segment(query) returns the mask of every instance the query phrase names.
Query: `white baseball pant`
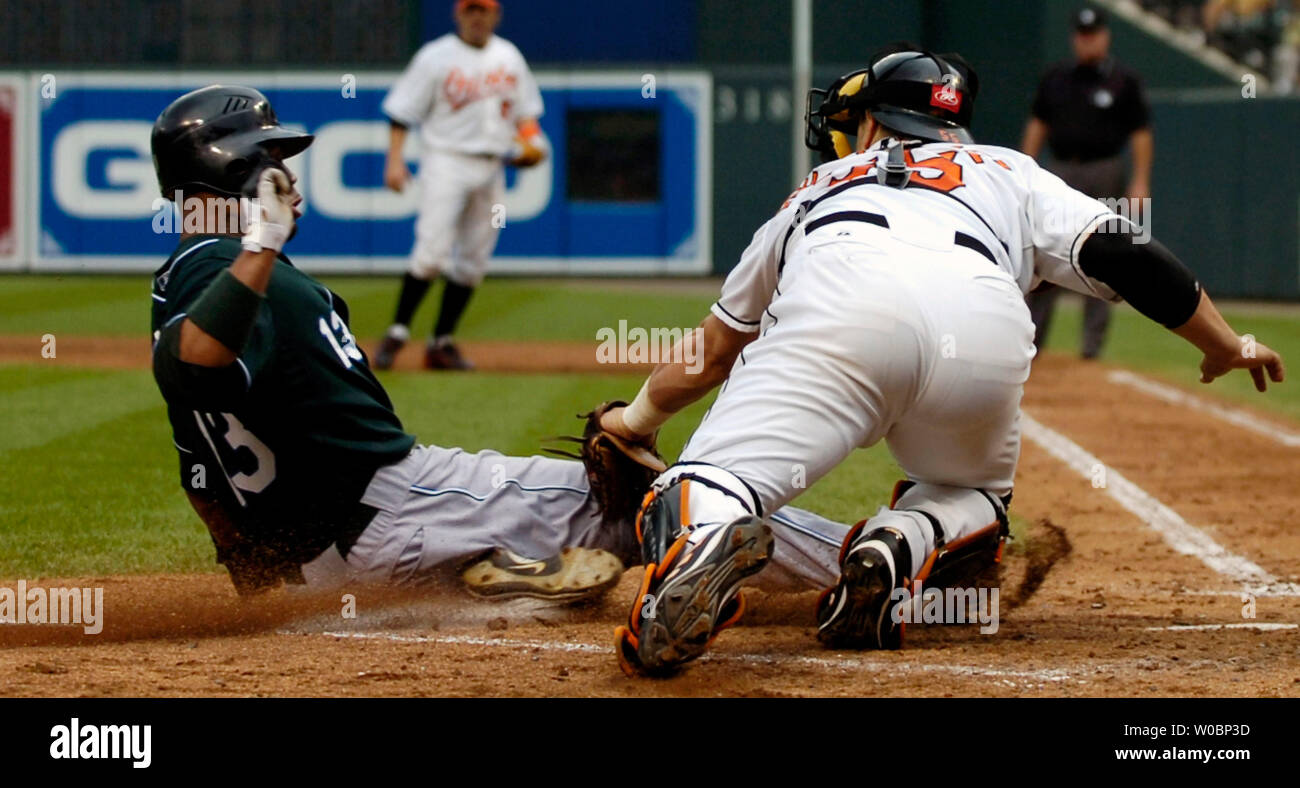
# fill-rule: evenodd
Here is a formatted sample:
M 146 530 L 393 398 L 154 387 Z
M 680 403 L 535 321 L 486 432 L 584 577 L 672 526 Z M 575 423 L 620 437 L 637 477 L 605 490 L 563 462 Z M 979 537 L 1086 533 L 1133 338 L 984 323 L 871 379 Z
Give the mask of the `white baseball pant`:
M 441 275 L 458 284 L 473 288 L 482 282 L 499 235 L 498 206 L 504 205 L 505 184 L 503 163 L 499 157 L 461 154 L 432 150 L 422 157 L 418 176 L 420 195 L 415 239 L 410 260 L 410 273 L 421 279 L 430 280 Z

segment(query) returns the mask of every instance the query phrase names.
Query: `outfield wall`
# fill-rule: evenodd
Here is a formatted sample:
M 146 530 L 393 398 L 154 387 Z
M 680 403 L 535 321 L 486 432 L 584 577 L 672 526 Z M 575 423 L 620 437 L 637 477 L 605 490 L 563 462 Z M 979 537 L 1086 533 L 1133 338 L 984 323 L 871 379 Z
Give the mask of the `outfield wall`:
M 493 268 L 501 273 L 634 275 L 709 273 L 711 264 L 711 79 L 699 71 L 659 72 L 648 81 L 638 72 L 536 73 L 548 110 L 542 121 L 554 154 L 538 168 L 508 171 L 506 202 L 493 217 L 504 229 Z M 0 115 L 14 136 L 4 173 L 16 198 L 0 227 L 9 226 L 4 267 L 40 271 L 152 271 L 171 252 L 180 229 L 170 204 L 160 199 L 149 152 L 150 127 L 159 111 L 185 90 L 231 79 L 230 73 L 139 74 L 127 71 L 5 74 L 0 87 L 11 100 L 9 113 Z M 237 79 L 265 90 L 285 123 L 318 136 L 310 150 L 292 161 L 307 208 L 292 248 L 295 260 L 310 270 L 338 272 L 402 271 L 414 234 L 417 191 L 395 194 L 382 187 L 382 168 L 389 130 L 379 104 L 397 74 L 323 72 L 239 74 Z M 627 141 L 609 130 L 637 128 L 646 142 L 629 163 Z M 640 164 L 640 182 L 624 186 L 618 179 Z M 418 162 L 418 146 L 412 134 L 409 159 Z

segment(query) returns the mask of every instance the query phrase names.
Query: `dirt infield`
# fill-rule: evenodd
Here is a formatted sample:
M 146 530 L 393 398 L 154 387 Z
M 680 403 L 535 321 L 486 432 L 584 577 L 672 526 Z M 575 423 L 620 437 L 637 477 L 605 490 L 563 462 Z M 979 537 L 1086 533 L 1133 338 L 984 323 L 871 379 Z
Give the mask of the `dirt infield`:
M 1106 380 L 1109 366 L 1050 356 L 1038 360 L 1026 395 L 1026 413 L 1103 464 L 1074 470 L 1044 449 L 1042 436 L 1026 440 L 1013 509 L 1033 526 L 1005 559 L 1000 631 L 983 636 L 973 627 L 911 626 L 903 652 L 861 653 L 822 650 L 812 637 L 813 592 L 795 595 L 750 593 L 750 613 L 742 626 L 723 635 L 707 657 L 676 678 L 627 680 L 615 665 L 610 641 L 637 580 L 633 571 L 603 603 L 580 610 L 545 609 L 524 603 L 484 604 L 450 590 L 403 596 L 356 590 L 357 619 L 343 619 L 340 598 L 281 593 L 251 602 L 237 601 L 223 575 L 42 579 L 41 585 L 105 587 L 105 631 L 91 637 L 76 627 L 0 625 L 0 674 L 6 695 L 455 695 L 728 695 L 1121 696 L 1168 695 L 1300 696 L 1300 528 L 1297 524 L 1300 449 Z M 138 367 L 148 361 L 140 342 L 103 342 L 104 358 L 83 343 L 58 339 L 61 361 Z M 502 348 L 511 371 L 527 371 L 538 355 L 533 345 Z M 581 370 L 595 369 L 592 347 L 550 346 Z M 27 347 L 0 338 L 0 360 L 30 359 Z M 493 368 L 488 344 L 466 345 L 482 368 Z M 1213 386 L 1192 391 L 1211 399 Z

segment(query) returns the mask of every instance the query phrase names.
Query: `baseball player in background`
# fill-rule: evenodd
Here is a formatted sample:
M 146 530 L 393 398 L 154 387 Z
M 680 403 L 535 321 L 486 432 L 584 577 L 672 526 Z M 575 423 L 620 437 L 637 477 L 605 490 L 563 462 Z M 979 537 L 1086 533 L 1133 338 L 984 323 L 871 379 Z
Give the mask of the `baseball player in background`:
M 437 275 L 445 280 L 440 310 L 424 355 L 425 368 L 463 370 L 472 368 L 453 341 L 453 333 L 476 287 L 482 282 L 499 234 L 504 193 L 504 164 L 520 167 L 535 166 L 547 155 L 548 145 L 537 121 L 543 113 L 542 97 L 522 55 L 512 43 L 493 34 L 502 14 L 497 0 L 458 0 L 453 11 L 457 30 L 427 43 L 416 54 L 382 103 L 383 110 L 390 120 L 390 141 L 384 176 L 386 187 L 401 192 L 412 180 L 402 152 L 409 130 L 418 127 L 422 152 L 419 169 L 419 209 L 409 270 L 403 279 L 393 321 L 374 356 L 376 369 L 390 369 L 399 350 L 409 341 L 411 319 Z
M 151 145 L 161 193 L 182 205 L 182 225 L 188 230 L 155 276 L 152 291 L 153 370 L 170 420 L 183 489 L 210 531 L 218 556 L 241 595 L 259 592 L 287 582 L 326 587 L 351 582 L 412 587 L 459 574 L 471 592 L 485 596 L 525 595 L 559 602 L 601 594 L 620 579 L 624 561 L 640 561 L 633 519 L 640 493 L 624 513 L 601 509 L 582 463 L 538 456 L 524 457 L 420 445 L 407 433 L 349 329 L 349 310 L 342 298 L 292 265 L 280 249 L 294 235 L 301 202 L 285 160 L 308 148 L 314 137 L 281 127 L 265 96 L 252 88 L 214 85 L 183 95 L 165 109 L 154 124 Z M 792 508 L 772 517 L 784 550 L 764 583 L 773 588 L 810 588 L 831 582 L 836 572 L 835 549 L 848 527 Z M 239 196 L 256 195 L 241 218 Z
M 702 372 L 678 362 L 658 365 L 630 405 L 604 413 L 602 427 L 628 441 L 644 441 L 675 413 L 721 383 L 723 389 L 675 463 L 655 481 L 637 520 L 646 574 L 617 640 L 619 661 L 627 672 L 667 672 L 702 654 L 719 631 L 738 620 L 743 607 L 738 585 L 777 554 L 767 516 L 829 472 L 855 449 L 885 440 L 904 473 L 889 505 L 848 531 L 839 555 L 839 578 L 817 602 L 818 638 L 834 647 L 899 648 L 903 633 L 896 592 L 924 579 L 926 589 L 965 585 L 1000 558 L 1020 445 L 1020 400 L 1034 354 L 1034 330 L 1023 295 L 1041 280 L 1109 298 L 1116 295 L 1202 350 L 1204 383 L 1237 368 L 1249 369 L 1259 389 L 1284 378 L 1281 358 L 1262 344 L 1249 355 L 1190 271 L 1159 242 L 1139 243 L 1132 224 L 1014 150 L 975 143 L 968 129 L 979 82 L 963 59 L 898 44 L 809 98 L 808 143 L 831 159 L 813 170 L 774 217 L 757 231 L 700 327 L 685 339 L 705 361 Z

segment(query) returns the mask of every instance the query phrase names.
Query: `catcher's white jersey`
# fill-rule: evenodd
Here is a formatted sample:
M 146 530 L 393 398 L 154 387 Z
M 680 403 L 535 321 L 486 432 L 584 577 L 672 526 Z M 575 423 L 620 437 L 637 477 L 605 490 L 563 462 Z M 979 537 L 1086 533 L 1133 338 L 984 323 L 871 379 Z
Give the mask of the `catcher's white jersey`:
M 419 126 L 420 138 L 426 152 L 437 151 L 466 154 L 505 155 L 511 147 L 519 120 L 542 117 L 544 108 L 540 92 L 523 56 L 511 42 L 494 35 L 483 48 L 472 47 L 452 32 L 425 44 L 415 55 L 383 101 L 382 110 L 391 118 L 409 126 Z
M 879 242 L 882 233 L 910 249 L 944 251 L 965 247 L 974 266 L 991 264 L 1010 277 L 1024 294 L 1044 279 L 1079 292 L 1115 301 L 1115 293 L 1106 285 L 1081 273 L 1077 259 L 1080 246 L 1098 225 L 1120 217 L 1098 201 L 1071 188 L 1022 153 L 998 146 L 948 143 L 906 144 L 905 162 L 910 170 L 908 187 L 902 189 L 878 184 L 878 174 L 887 157 L 886 140 L 860 152 L 815 168 L 772 219 L 761 227 L 726 281 L 713 313 L 737 330 L 756 331 L 777 289 L 785 261 L 832 239 L 859 238 L 865 243 Z M 839 213 L 858 217 L 858 221 L 834 221 Z
M 907 479 L 920 483 L 907 508 L 935 512 L 946 542 L 953 543 L 994 526 L 989 495 L 1003 497 L 1012 491 L 1020 445 L 1020 400 L 1034 354 L 1034 329 L 1023 295 L 1041 279 L 1113 299 L 1113 290 L 1083 274 L 1076 261 L 1081 244 L 1102 223 L 1119 217 L 1101 203 L 1075 191 L 1021 153 L 995 146 L 913 142 L 890 150 L 888 142 L 816 168 L 771 221 L 758 230 L 712 309 L 716 317 L 737 330 L 760 333 L 740 354 L 716 400 L 678 459 L 723 468 L 741 478 L 767 512 L 786 504 L 840 463 L 852 450 L 885 440 Z M 903 532 L 912 550 L 912 573 L 939 544 L 933 527 L 919 514 L 882 509 L 867 525 Z M 878 182 L 881 170 L 908 178 L 906 189 Z

